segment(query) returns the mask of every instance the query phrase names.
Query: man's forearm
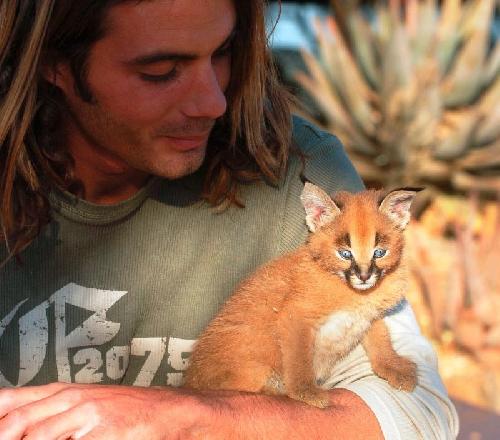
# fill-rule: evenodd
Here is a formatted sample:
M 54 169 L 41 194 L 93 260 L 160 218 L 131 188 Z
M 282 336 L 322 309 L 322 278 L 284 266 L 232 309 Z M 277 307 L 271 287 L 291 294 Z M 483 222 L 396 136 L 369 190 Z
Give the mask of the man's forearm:
M 11 440 L 27 437 L 49 439 L 73 437 L 85 439 L 90 438 L 112 440 L 140 439 L 159 440 L 174 438 L 211 440 L 276 439 L 340 439 L 344 440 L 361 439 L 373 440 L 383 439 L 377 420 L 371 411 L 359 397 L 349 391 L 340 389 L 331 391 L 331 407 L 324 409 L 314 408 L 287 398 L 232 392 L 197 392 L 181 388 L 159 387 L 144 388 L 131 386 L 54 383 L 47 385 L 0 390 L 0 439 Z
M 207 417 L 212 421 L 210 430 L 216 426 L 218 438 L 245 439 L 251 438 L 296 439 L 313 439 L 318 438 L 325 439 L 336 438 L 346 440 L 354 439 L 383 440 L 383 435 L 377 420 L 374 414 L 361 398 L 350 391 L 342 389 L 331 390 L 331 407 L 323 409 L 308 406 L 285 397 L 276 397 L 260 395 L 237 393 L 209 393 L 205 394 L 208 410 Z

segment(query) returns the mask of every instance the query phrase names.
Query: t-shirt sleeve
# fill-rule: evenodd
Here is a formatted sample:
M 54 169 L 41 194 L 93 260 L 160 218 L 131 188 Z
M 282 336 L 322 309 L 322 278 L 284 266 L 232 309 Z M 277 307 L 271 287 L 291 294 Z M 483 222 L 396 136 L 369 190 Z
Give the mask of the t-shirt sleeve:
M 413 392 L 400 391 L 393 388 L 384 380 L 374 374 L 363 347 L 359 346 L 342 361 L 337 364 L 325 386 L 345 388 L 353 392 L 363 399 L 376 416 L 386 439 L 395 440 L 432 439 L 454 439 L 458 434 L 458 417 L 454 406 L 450 400 L 438 372 L 437 357 L 430 343 L 422 336 L 410 305 L 405 300 L 397 309 L 384 318 L 390 332 L 393 347 L 399 354 L 412 360 L 417 364 L 418 384 Z
M 295 143 L 298 148 L 305 156 L 304 177 L 311 182 L 322 187 L 326 192 L 331 193 L 341 190 L 356 192 L 364 189 L 364 185 L 360 177 L 348 157 L 340 140 L 335 136 L 319 129 L 308 121 L 295 117 L 294 120 L 294 137 Z
M 387 382 L 374 374 L 365 351 L 360 345 L 343 360 L 337 364 L 325 386 L 346 388 L 360 396 L 372 410 L 377 418 L 386 439 L 394 440 L 431 439 L 452 439 L 458 435 L 458 417 L 439 375 L 436 355 L 431 345 L 421 333 L 410 305 L 405 301 L 385 318 L 395 350 L 417 363 L 418 384 L 415 390 L 410 393 L 393 389 Z M 301 169 L 305 178 L 330 193 L 341 190 L 356 192 L 364 189 L 363 183 L 348 157 L 340 141 L 334 136 L 324 132 L 303 119 L 294 118 L 294 139 L 301 152 L 305 155 L 305 167 L 296 164 L 289 176 L 287 200 L 280 243 L 280 253 L 292 250 L 302 244 L 308 235 L 304 210 L 300 202 L 300 194 L 304 186 L 299 177 Z

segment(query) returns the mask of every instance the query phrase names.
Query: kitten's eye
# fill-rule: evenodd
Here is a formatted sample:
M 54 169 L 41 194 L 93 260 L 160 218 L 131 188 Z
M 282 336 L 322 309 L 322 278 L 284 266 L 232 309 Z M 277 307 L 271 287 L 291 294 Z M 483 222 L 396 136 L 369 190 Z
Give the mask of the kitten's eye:
M 387 251 L 383 249 L 375 249 L 374 254 L 374 258 L 381 258 L 386 255 L 386 253 Z
M 352 259 L 352 253 L 348 250 L 347 250 L 343 249 L 345 250 L 340 250 L 338 251 L 338 255 L 342 258 L 348 260 Z

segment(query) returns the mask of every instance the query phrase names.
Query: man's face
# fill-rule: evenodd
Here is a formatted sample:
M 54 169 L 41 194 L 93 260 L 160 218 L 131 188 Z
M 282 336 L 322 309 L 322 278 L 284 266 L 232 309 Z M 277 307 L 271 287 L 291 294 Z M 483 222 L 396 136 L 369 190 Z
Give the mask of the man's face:
M 65 93 L 70 111 L 66 121 L 67 143 L 74 158 L 76 171 L 91 167 L 93 171 L 105 175 L 142 176 L 155 175 L 173 179 L 196 171 L 204 159 L 208 138 L 216 119 L 226 112 L 225 91 L 230 80 L 231 68 L 230 47 L 236 19 L 232 0 L 154 0 L 141 2 L 128 2 L 112 7 L 108 12 L 105 23 L 107 31 L 104 37 L 91 47 L 88 59 L 88 85 L 94 99 L 92 103 L 85 103 L 74 90 L 73 78 L 66 64 L 60 67 L 57 74 L 57 84 Z

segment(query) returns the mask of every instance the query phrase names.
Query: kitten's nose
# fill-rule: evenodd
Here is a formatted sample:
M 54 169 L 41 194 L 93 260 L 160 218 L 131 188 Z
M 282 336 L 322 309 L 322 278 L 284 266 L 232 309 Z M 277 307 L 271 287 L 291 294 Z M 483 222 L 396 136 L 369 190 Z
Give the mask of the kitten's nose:
M 357 266 L 355 272 L 356 270 L 356 275 L 361 281 L 365 282 L 369 279 L 372 274 L 372 267 L 361 267 Z
M 359 279 L 364 282 L 365 282 L 370 278 L 371 274 L 371 272 L 361 272 L 359 275 Z

